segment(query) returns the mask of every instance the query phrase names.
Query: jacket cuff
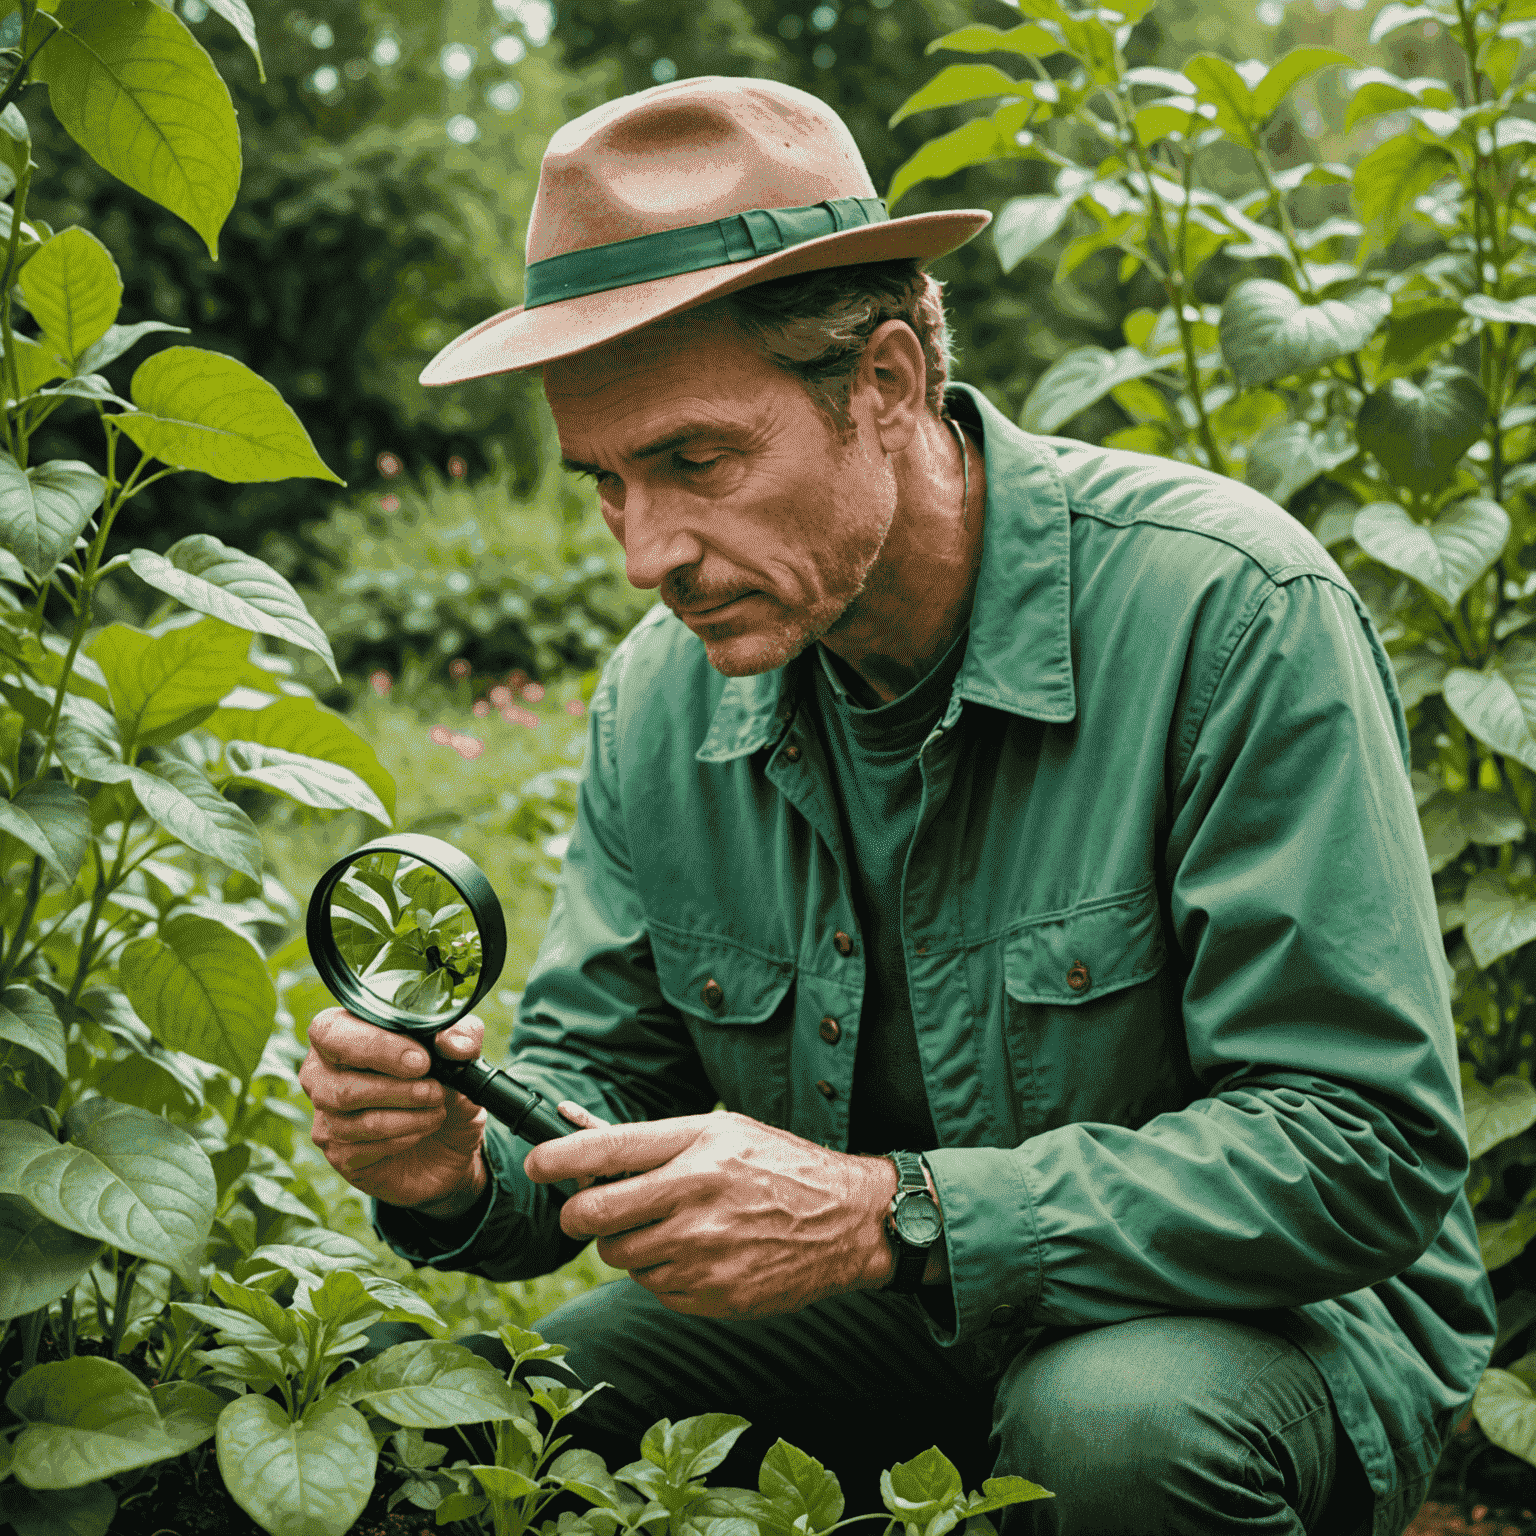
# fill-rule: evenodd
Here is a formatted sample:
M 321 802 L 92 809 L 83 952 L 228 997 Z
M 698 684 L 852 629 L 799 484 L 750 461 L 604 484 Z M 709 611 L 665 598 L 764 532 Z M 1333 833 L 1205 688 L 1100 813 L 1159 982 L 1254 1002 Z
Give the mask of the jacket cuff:
M 923 1307 L 933 1341 L 944 1346 L 982 1343 L 1029 1321 L 1042 1286 L 1042 1258 L 1036 1215 L 1017 1151 L 997 1148 L 946 1148 L 925 1153 L 942 1212 L 948 1261 L 953 1327 L 926 1302 Z

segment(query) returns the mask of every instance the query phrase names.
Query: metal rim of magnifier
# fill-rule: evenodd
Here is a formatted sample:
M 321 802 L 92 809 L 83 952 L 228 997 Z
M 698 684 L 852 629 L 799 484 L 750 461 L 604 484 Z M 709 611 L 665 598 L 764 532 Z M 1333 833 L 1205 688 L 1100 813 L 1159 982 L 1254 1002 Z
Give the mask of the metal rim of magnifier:
M 471 1012 L 499 977 L 505 958 L 506 935 L 503 911 L 487 876 L 474 861 L 443 840 L 419 834 L 389 835 L 364 844 L 330 867 L 315 886 L 307 912 L 306 937 L 312 960 L 325 986 L 357 1017 L 386 1028 L 437 1033 Z M 481 974 L 474 992 L 458 1011 L 442 1018 L 430 1018 L 399 1008 L 368 990 L 340 958 L 330 923 L 330 898 L 334 889 L 348 869 L 363 855 L 393 851 L 428 865 L 447 880 L 464 899 L 481 937 Z

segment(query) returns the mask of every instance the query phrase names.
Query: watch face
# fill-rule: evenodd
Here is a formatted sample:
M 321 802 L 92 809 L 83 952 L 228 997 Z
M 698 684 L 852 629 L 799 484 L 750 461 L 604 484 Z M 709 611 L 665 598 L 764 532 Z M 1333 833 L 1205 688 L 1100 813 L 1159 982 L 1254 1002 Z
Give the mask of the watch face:
M 915 1193 L 899 1201 L 894 1216 L 894 1224 L 898 1235 L 903 1241 L 918 1247 L 927 1247 L 936 1241 L 942 1230 L 941 1215 L 931 1198 L 926 1193 Z

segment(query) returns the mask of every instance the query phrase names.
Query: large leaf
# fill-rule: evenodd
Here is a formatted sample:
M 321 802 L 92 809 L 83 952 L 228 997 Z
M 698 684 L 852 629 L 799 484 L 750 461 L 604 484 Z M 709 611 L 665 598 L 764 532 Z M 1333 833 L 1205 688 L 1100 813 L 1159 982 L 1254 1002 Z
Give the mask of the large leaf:
M 34 852 L 63 884 L 70 885 L 75 880 L 90 842 L 90 818 L 88 804 L 63 781 L 49 779 L 25 785 L 11 801 L 0 801 L 0 832 L 8 833 Z
M 883 1501 L 888 1511 L 899 1520 L 922 1527 L 937 1514 L 963 1498 L 962 1480 L 954 1464 L 935 1446 L 908 1461 L 897 1464 L 881 1474 L 880 1482 Z
M 1097 346 L 1083 346 L 1067 352 L 1042 374 L 1025 401 L 1018 423 L 1027 431 L 1050 434 L 1105 396 L 1118 385 L 1170 367 L 1167 358 L 1150 358 L 1135 347 L 1123 347 L 1113 354 Z
M 229 1494 L 263 1529 L 286 1536 L 343 1536 L 358 1518 L 372 1493 L 377 1453 L 367 1421 L 353 1407 L 336 1404 L 317 1405 L 299 1424 L 292 1423 L 279 1402 L 249 1393 L 227 1404 L 219 1418 L 216 1436 L 218 1464 Z
M 1346 422 L 1334 417 L 1322 431 L 1303 421 L 1282 420 L 1267 428 L 1251 444 L 1244 475 L 1250 485 L 1283 506 L 1299 490 L 1312 483 L 1318 476 L 1349 461 L 1358 452 Z
M 104 671 L 123 740 L 142 745 L 170 740 L 203 721 L 217 706 L 246 662 L 250 644 L 249 632 L 213 617 L 154 636 L 120 622 L 105 627 L 87 649 Z
M 1437 364 L 1419 384 L 1404 378 L 1391 379 L 1366 398 L 1359 410 L 1356 425 L 1358 442 L 1372 453 L 1397 484 L 1422 493 L 1443 483 L 1483 430 L 1488 402 L 1478 382 L 1461 368 Z
M 6 1396 L 7 1407 L 27 1423 L 14 1445 L 13 1475 L 25 1486 L 38 1490 L 72 1489 L 185 1453 L 213 1435 L 223 1401 L 212 1392 L 188 1382 L 176 1382 L 158 1398 L 121 1364 L 97 1357 L 79 1356 L 36 1366 L 16 1379 Z
M 0 1319 L 12 1319 L 45 1306 L 72 1288 L 101 1254 L 105 1244 L 52 1222 L 21 1197 L 0 1193 Z
M 1394 654 L 1391 658 L 1402 703 L 1405 710 L 1411 709 L 1426 697 L 1441 691 L 1449 667 L 1445 659 L 1422 647 Z
M 69 371 L 67 364 L 56 356 L 51 349 L 17 332 L 14 337 L 17 371 L 18 399 L 33 394 L 51 381 L 60 378 Z M 9 388 L 7 375 L 6 393 Z
M 759 1492 L 768 1505 L 767 1518 L 759 1521 L 766 1536 L 814 1536 L 839 1520 L 846 1504 L 837 1477 L 814 1458 L 780 1438 L 766 1453 L 759 1471 Z
M 973 24 L 935 39 L 926 46 L 925 54 L 943 51 L 978 53 L 1005 51 L 1031 57 L 1045 57 L 1064 51 L 1063 42 L 1039 25 L 1027 22 L 1005 31 L 989 24 Z
M 1353 184 L 1353 203 L 1362 222 L 1377 226 L 1380 242 L 1386 244 L 1395 236 L 1405 215 L 1417 197 L 1457 168 L 1453 153 L 1439 145 L 1427 144 L 1410 134 L 1400 134 L 1381 143 L 1361 160 L 1356 169 Z
M 1536 1465 L 1536 1396 L 1529 1385 L 1511 1372 L 1497 1368 L 1488 1368 L 1481 1376 L 1473 1400 L 1473 1412 L 1479 1426 L 1494 1445 Z
M 47 239 L 22 271 L 18 282 L 29 308 L 54 350 L 75 368 L 81 356 L 104 335 L 117 318 L 123 291 L 121 276 L 111 254 L 98 238 L 79 226 L 72 226 Z
M 1464 899 L 1464 935 L 1478 968 L 1486 970 L 1501 956 L 1514 952 L 1536 938 L 1536 900 L 1509 889 L 1505 877 L 1495 869 L 1481 870 L 1468 884 Z
M 1490 569 L 1505 547 L 1511 528 L 1509 516 L 1497 503 L 1483 499 L 1471 499 L 1447 508 L 1429 524 L 1419 524 L 1396 502 L 1373 502 L 1360 509 L 1353 523 L 1353 538 L 1367 554 L 1381 563 L 1412 578 L 1451 607 Z
M 327 1396 L 330 1401 L 345 1403 L 365 1402 L 372 1411 L 403 1426 L 415 1428 L 448 1428 L 457 1424 L 509 1418 L 526 1400 L 524 1393 L 510 1386 L 502 1372 L 462 1346 L 441 1340 L 417 1340 L 392 1346 L 343 1377 Z
M 907 117 L 919 112 L 991 97 L 1028 94 L 1024 83 L 1007 75 L 993 65 L 949 65 L 905 101 L 889 119 L 887 127 L 892 127 Z
M 212 1219 L 215 1185 L 206 1153 L 186 1132 L 134 1106 L 93 1097 L 74 1106 L 65 1118 L 72 1140 L 62 1144 L 36 1126 L 23 1121 L 0 1121 L 0 1192 L 22 1198 L 47 1219 L 82 1235 L 166 1265 L 194 1283 Z
M 1508 301 L 1497 300 L 1482 294 L 1475 294 L 1463 299 L 1462 307 L 1466 313 L 1483 320 L 1506 324 L 1536 326 L 1536 298 L 1525 298 Z
M 267 789 L 319 810 L 357 809 L 388 826 L 390 818 L 381 801 L 365 781 L 351 769 L 308 756 L 250 742 L 231 741 L 226 750 L 232 785 Z
M 1222 352 L 1239 386 L 1244 388 L 1311 371 L 1361 348 L 1392 308 L 1388 296 L 1370 288 L 1346 300 L 1332 299 L 1308 304 L 1284 284 L 1268 279 L 1251 279 L 1235 286 L 1223 306 L 1219 332 Z
M 1464 668 L 1452 668 L 1444 677 L 1441 690 L 1448 706 L 1470 733 L 1486 746 L 1536 771 L 1536 743 L 1514 683 L 1502 667 L 1479 672 Z
M 176 345 L 151 356 L 135 372 L 130 388 L 137 410 L 113 417 L 114 423 L 146 454 L 175 467 L 201 471 L 226 482 L 247 483 L 306 477 L 344 483 L 321 462 L 302 423 L 273 386 L 243 364 L 223 354 Z
M 255 1072 L 276 1020 L 276 993 L 261 955 L 246 938 L 214 919 L 186 913 L 163 924 L 158 937 L 137 938 L 126 947 L 119 962 L 120 981 L 131 1003 L 161 1044 L 208 1061 L 247 1081 Z
M 0 451 L 0 545 L 13 552 L 33 575 L 46 579 L 73 547 L 75 540 L 102 502 L 106 482 L 87 464 L 70 460 L 51 460 L 23 471 L 9 454 Z
M 47 83 L 52 110 L 68 133 L 109 173 L 187 221 L 204 239 L 211 257 L 218 259 L 218 234 L 236 198 L 241 172 L 240 140 L 233 100 L 208 55 L 176 15 L 149 0 L 61 0 L 53 15 L 64 30 L 38 54 L 32 74 Z
M 1478 1158 L 1494 1146 L 1519 1134 L 1536 1123 L 1536 1090 L 1529 1081 L 1515 1074 L 1502 1076 L 1489 1086 L 1477 1081 L 1471 1062 L 1462 1062 L 1461 1082 L 1471 1158 Z
M 1393 315 L 1388 327 L 1378 375 L 1415 373 L 1432 361 L 1443 349 L 1463 323 L 1463 313 L 1459 305 L 1433 304 L 1406 313 Z
M 66 1040 L 63 1026 L 52 1004 L 46 996 L 25 984 L 14 984 L 0 991 L 0 1042 L 7 1042 L 24 1049 L 44 1062 L 61 1078 L 67 1075 Z
M 9 1520 L 15 1536 L 106 1536 L 117 1512 L 116 1497 L 104 1482 L 73 1490 L 49 1492 L 46 1496 L 29 1490 L 13 1480 L 0 1485 L 0 1520 Z
M 392 819 L 396 794 L 393 776 L 381 766 L 372 746 L 338 715 L 320 706 L 314 699 L 283 697 L 257 710 L 223 707 L 203 722 L 204 727 L 226 741 L 251 742 L 334 763 L 352 770 L 376 793 Z
M 1197 53 L 1184 63 L 1181 71 L 1194 84 L 1199 99 L 1215 108 L 1215 122 L 1245 146 L 1255 145 L 1252 128 L 1257 116 L 1253 93 L 1243 78 L 1229 61 L 1215 54 Z
M 925 143 L 896 170 L 886 194 L 887 206 L 892 209 L 907 191 L 923 180 L 944 178 L 963 168 L 1001 158 L 1017 156 L 1020 152 L 1010 137 L 1002 132 L 991 118 L 978 118 Z
M 258 70 L 258 78 L 261 84 L 266 84 L 263 65 L 256 35 L 254 22 L 246 0 L 207 0 L 209 8 L 221 16 L 233 26 L 254 57 Z
M 1252 110 L 1256 120 L 1263 121 L 1272 116 L 1296 85 L 1327 68 L 1354 65 L 1352 57 L 1336 49 L 1312 46 L 1294 48 L 1272 66 L 1252 89 Z
M 165 332 L 187 334 L 187 328 L 159 321 L 147 321 L 128 326 L 113 325 L 77 359 L 75 371 L 84 376 L 94 374 L 128 350 L 146 335 Z
M 1008 272 L 1057 233 L 1068 217 L 1077 199 L 1077 194 L 1062 196 L 1048 194 L 1013 198 L 999 210 L 992 227 L 992 235 L 1002 270 Z
M 210 534 L 192 534 L 176 542 L 164 555 L 140 547 L 130 551 L 129 562 L 135 573 L 148 584 L 178 599 L 190 608 L 244 629 L 289 641 L 321 657 L 334 677 L 339 679 L 329 641 L 291 585 L 265 562 L 227 545 Z

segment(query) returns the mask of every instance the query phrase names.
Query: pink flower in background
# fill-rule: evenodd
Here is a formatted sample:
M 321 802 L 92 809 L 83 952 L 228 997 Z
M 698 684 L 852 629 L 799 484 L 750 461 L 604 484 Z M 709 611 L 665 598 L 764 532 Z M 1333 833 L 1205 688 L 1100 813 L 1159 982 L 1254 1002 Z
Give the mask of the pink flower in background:
M 528 682 L 528 675 L 520 669 L 515 669 L 508 675 L 507 682 L 508 686 L 515 690 L 520 688 Z
M 511 690 L 505 684 L 498 684 L 489 689 L 489 697 L 491 704 L 498 708 L 503 708 L 510 703 L 513 695 Z
M 477 699 L 472 706 L 472 711 L 475 716 L 479 718 L 483 718 L 489 714 L 491 709 L 490 703 L 484 699 Z
M 531 727 L 535 727 L 540 723 L 538 715 L 520 706 L 510 705 L 501 711 L 502 718 L 509 723 L 520 724 Z
M 429 734 L 432 741 L 438 744 L 450 744 L 453 734 L 446 726 L 438 725 L 432 728 Z
M 528 702 L 537 703 L 545 697 L 545 689 L 541 684 L 530 682 L 520 690 L 523 698 Z
M 451 677 L 457 680 L 468 676 L 471 670 L 470 662 L 466 658 L 460 657 L 451 661 L 448 669 Z
M 402 460 L 394 453 L 386 451 L 381 453 L 377 459 L 377 467 L 381 475 L 387 478 L 391 478 L 399 474 L 403 468 Z
M 476 759 L 484 750 L 486 745 L 479 739 L 465 734 L 455 733 L 450 737 L 450 743 L 463 759 L 468 761 Z
M 462 479 L 467 471 L 466 461 L 460 456 L 454 455 L 447 462 L 447 469 L 450 476 L 456 479 Z
M 585 705 L 583 701 L 577 697 L 568 701 L 565 707 L 567 714 L 573 717 L 578 717 L 584 714 L 585 710 Z
M 382 698 L 389 698 L 393 684 L 393 679 L 387 671 L 380 669 L 370 674 L 369 682 L 376 694 Z
M 398 510 L 401 504 L 399 496 L 392 493 L 388 493 L 380 497 L 378 504 L 379 508 L 386 513 L 392 513 Z

